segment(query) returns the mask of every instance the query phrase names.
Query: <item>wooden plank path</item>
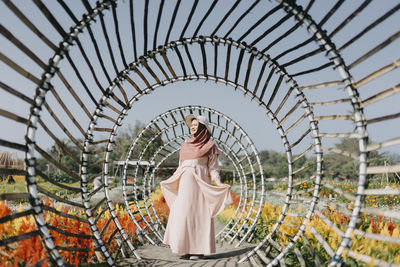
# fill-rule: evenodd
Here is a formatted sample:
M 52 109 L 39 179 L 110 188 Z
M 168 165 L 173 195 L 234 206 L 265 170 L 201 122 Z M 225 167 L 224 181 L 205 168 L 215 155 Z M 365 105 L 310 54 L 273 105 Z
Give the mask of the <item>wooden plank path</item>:
M 142 258 L 141 260 L 134 258 L 127 258 L 123 259 L 117 263 L 117 266 L 194 266 L 192 267 L 199 266 L 206 267 L 213 266 L 217 267 L 222 266 L 228 267 L 235 266 L 255 266 L 248 261 L 240 264 L 237 263 L 245 254 L 253 249 L 257 244 L 249 244 L 243 243 L 239 248 L 234 248 L 234 245 L 230 245 L 226 242 L 216 244 L 216 253 L 208 255 L 206 255 L 205 259 L 197 260 L 180 260 L 178 255 L 172 253 L 169 247 L 163 244 L 159 246 L 154 246 L 150 244 L 146 244 L 136 250 Z M 215 232 L 218 232 L 223 226 L 215 219 Z
M 235 249 L 233 246 L 225 245 L 221 247 L 217 247 L 217 251 L 215 254 L 207 255 L 205 259 L 197 260 L 185 260 L 179 259 L 178 255 L 171 253 L 170 247 L 164 246 L 155 246 L 147 244 L 142 247 L 138 248 L 138 252 L 142 257 L 141 261 L 135 258 L 127 258 L 117 262 L 117 266 L 194 266 L 205 266 L 203 267 L 213 266 L 217 267 L 221 266 L 254 266 L 249 261 L 239 264 L 237 263 L 244 254 L 254 248 L 255 245 L 245 245 Z

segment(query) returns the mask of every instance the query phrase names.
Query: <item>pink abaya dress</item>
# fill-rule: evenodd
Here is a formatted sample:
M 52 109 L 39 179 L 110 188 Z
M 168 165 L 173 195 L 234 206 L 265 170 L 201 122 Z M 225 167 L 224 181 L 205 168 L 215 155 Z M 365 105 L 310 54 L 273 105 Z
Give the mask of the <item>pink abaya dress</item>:
M 233 202 L 230 192 L 230 186 L 224 184 L 220 186 L 213 186 L 209 182 L 220 180 L 218 161 L 218 155 L 213 155 L 194 159 L 190 159 L 183 161 L 173 175 L 168 179 L 161 182 L 161 188 L 167 203 L 170 209 L 170 212 L 163 243 L 169 245 L 173 253 L 182 254 L 206 254 L 215 253 L 215 246 L 214 217 L 228 205 Z

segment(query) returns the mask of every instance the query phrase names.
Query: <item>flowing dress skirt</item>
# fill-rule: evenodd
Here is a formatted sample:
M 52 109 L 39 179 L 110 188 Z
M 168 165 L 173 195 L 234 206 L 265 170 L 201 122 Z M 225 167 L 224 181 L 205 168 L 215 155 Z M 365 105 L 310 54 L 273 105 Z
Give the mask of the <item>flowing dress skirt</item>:
M 173 253 L 184 254 L 206 254 L 215 253 L 215 244 L 214 217 L 228 205 L 232 203 L 232 199 L 229 191 L 230 185 L 216 186 L 210 185 L 210 175 L 207 163 L 207 158 L 199 158 L 201 159 L 186 160 L 169 179 L 161 182 L 161 188 L 167 203 L 170 209 L 170 212 L 163 243 L 169 245 Z

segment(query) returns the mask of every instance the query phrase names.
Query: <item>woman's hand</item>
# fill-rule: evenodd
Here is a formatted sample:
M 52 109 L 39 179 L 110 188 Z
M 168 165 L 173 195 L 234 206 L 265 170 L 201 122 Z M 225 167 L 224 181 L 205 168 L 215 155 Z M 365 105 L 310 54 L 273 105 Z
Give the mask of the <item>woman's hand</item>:
M 215 185 L 219 186 L 223 186 L 225 184 L 221 183 L 222 182 L 218 180 L 214 182 L 217 184 Z

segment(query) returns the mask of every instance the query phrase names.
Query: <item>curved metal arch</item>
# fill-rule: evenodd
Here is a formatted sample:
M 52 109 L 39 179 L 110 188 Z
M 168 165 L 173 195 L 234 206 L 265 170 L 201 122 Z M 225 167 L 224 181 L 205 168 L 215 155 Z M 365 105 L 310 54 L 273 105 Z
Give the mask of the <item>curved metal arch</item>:
M 118 221 L 114 213 L 113 214 L 113 209 L 114 208 L 110 207 L 112 215 L 112 217 L 117 227 L 120 231 L 122 230 Z M 84 151 L 83 156 L 83 163 L 82 165 L 83 175 L 85 175 L 85 161 L 87 157 L 87 151 Z M 93 116 L 95 122 L 97 120 L 96 118 L 101 115 L 101 108 L 99 108 L 100 107 L 105 105 L 101 104 L 100 105 L 95 112 L 96 115 Z M 114 86 L 110 86 L 107 91 L 109 96 L 103 95 L 101 102 L 104 101 L 105 103 L 105 99 L 109 98 L 110 95 L 112 95 L 112 91 L 110 94 L 110 88 L 115 88 L 115 84 L 114 82 Z M 122 232 L 122 235 L 127 243 L 131 249 L 133 249 L 125 233 Z M 93 129 L 95 123 L 91 123 L 89 128 L 92 129 L 92 130 L 89 130 L 87 136 L 92 136 Z M 85 200 L 85 206 L 87 207 L 88 205 L 88 200 L 89 199 Z M 242 46 L 242 44 L 238 45 L 240 44 L 233 42 L 233 44 L 239 46 L 237 47 Z M 202 37 L 200 37 L 200 41 L 206 40 Z M 87 210 L 90 214 L 91 211 L 90 208 L 87 208 Z M 85 142 L 85 147 L 87 146 L 86 145 L 91 142 Z M 248 49 L 254 52 L 255 49 Z M 106 186 L 105 191 L 108 191 L 108 188 Z M 84 179 L 83 185 L 85 186 L 85 181 Z M 95 234 L 96 239 L 99 236 Z M 291 189 L 289 185 L 288 190 L 290 190 Z M 285 206 L 284 210 L 286 210 L 286 203 Z M 90 223 L 93 220 L 89 220 Z M 291 169 L 290 166 L 289 164 L 289 169 Z M 215 38 L 213 39 L 217 39 L 219 38 Z M 199 79 L 199 77 L 196 78 Z M 230 82 L 225 82 L 228 83 Z M 93 226 L 92 229 L 93 231 Z
M 232 40 L 223 40 L 218 38 L 198 37 L 200 38 L 186 39 L 182 41 L 178 41 L 173 44 L 167 44 L 165 47 L 161 46 L 154 52 L 147 53 L 152 56 L 157 52 L 162 53 L 168 49 L 172 50 L 174 46 L 183 45 L 184 43 L 191 44 L 198 42 L 213 42 L 217 40 L 222 43 L 225 42 L 235 47 L 243 49 L 249 53 L 256 54 L 259 59 L 265 60 L 272 66 L 279 70 L 282 76 L 286 77 L 286 81 L 296 92 L 300 102 L 307 111 L 307 116 L 310 121 L 311 132 L 313 133 L 315 140 L 319 140 L 317 126 L 312 116 L 312 112 L 303 93 L 299 90 L 296 82 L 286 73 L 284 69 L 279 66 L 276 62 L 272 61 L 268 55 L 264 55 L 256 50 L 255 48 L 251 48 L 241 43 L 236 42 Z M 214 77 L 211 75 L 204 76 L 200 75 L 188 75 L 190 76 L 173 78 L 163 81 L 143 90 L 130 100 L 129 108 L 131 108 L 132 103 L 136 102 L 141 96 L 146 95 L 158 87 L 167 85 L 167 84 L 178 81 L 183 81 L 187 79 L 193 79 L 197 80 L 199 79 L 212 80 L 225 83 L 234 87 L 235 88 L 240 88 L 246 95 L 250 95 L 254 101 L 254 99 L 259 99 L 251 93 L 248 89 L 240 86 L 231 81 L 226 81 L 221 77 Z M 289 165 L 289 181 L 287 197 L 285 201 L 285 205 L 282 213 L 285 214 L 290 204 L 289 203 L 291 196 L 291 185 L 293 182 L 291 174 L 292 169 L 291 166 L 292 158 L 288 141 L 284 141 L 284 145 L 287 152 Z M 286 138 L 282 127 L 277 119 L 275 120 L 273 112 L 267 107 L 265 103 L 259 100 L 259 105 L 264 107 L 269 117 L 273 120 L 283 140 L 287 139 Z M 322 153 L 321 149 L 318 149 L 320 143 L 319 141 L 315 141 L 316 155 L 317 153 L 317 171 L 315 184 L 319 187 L 321 169 L 320 165 L 322 161 L 321 157 Z M 129 71 L 133 71 L 141 64 L 138 62 L 130 63 L 129 70 L 121 71 L 121 76 L 125 76 L 128 75 Z M 127 113 L 126 109 L 123 109 L 117 123 L 117 128 L 122 122 L 123 117 L 125 117 Z M 313 200 L 315 204 L 317 200 L 318 190 L 315 190 Z M 282 221 L 286 215 L 284 215 L 279 218 L 278 222 Z M 300 234 L 299 233 L 292 244 L 296 241 Z M 114 79 L 116 81 L 122 78 L 122 77 Z M 277 228 L 274 227 L 273 234 Z M 306 218 L 311 217 L 310 213 Z M 140 59 L 144 61 L 144 57 Z M 116 127 L 112 129 L 115 131 Z M 112 86 L 114 89 L 116 86 Z
M 237 89 L 239 89 L 246 95 L 252 95 L 245 88 L 230 81 L 223 81 L 222 77 L 216 78 L 209 76 L 205 77 L 201 75 L 197 75 L 195 76 L 191 76 L 184 78 L 185 77 L 175 79 L 171 79 L 162 83 L 164 86 L 170 83 L 178 81 L 183 81 L 187 79 L 192 79 L 196 80 L 201 79 L 214 81 L 218 82 L 222 82 L 233 86 Z M 257 248 L 250 253 L 255 253 L 256 249 L 257 249 L 266 243 L 275 233 L 277 231 L 286 215 L 287 210 L 290 205 L 291 194 L 289 193 L 286 195 L 285 204 L 282 213 L 272 230 Z M 259 105 L 263 107 L 267 110 L 267 114 L 273 121 L 282 137 L 282 139 L 287 140 L 285 137 L 284 131 L 277 118 L 275 118 L 272 112 L 268 110 L 268 109 L 262 101 Z M 142 95 L 136 96 L 129 102 L 133 103 L 135 102 L 143 95 L 148 94 L 156 88 L 162 86 L 159 84 L 154 84 L 151 89 L 144 89 Z M 292 246 L 300 236 L 301 232 L 299 231 L 289 244 L 288 249 Z M 321 164 L 322 158 L 321 160 L 322 152 L 317 154 L 317 164 Z M 317 195 L 319 191 L 314 191 L 314 196 L 312 200 L 315 203 L 318 199 Z M 316 126 L 315 122 L 310 124 L 313 132 L 317 132 Z M 303 220 L 300 230 L 304 231 L 307 220 Z M 291 179 L 289 179 L 288 191 L 292 192 L 291 191 L 292 189 L 290 185 L 294 181 Z M 308 212 L 304 218 L 306 219 L 311 218 L 312 212 Z M 306 101 L 303 95 L 299 92 L 298 96 L 302 99 L 301 103 L 302 102 Z M 284 145 L 288 148 L 290 147 L 288 140 Z M 289 164 L 289 177 L 292 170 Z M 125 111 L 120 114 L 126 115 Z M 318 146 L 319 142 L 315 142 L 318 144 L 313 146 Z M 319 186 L 319 183 L 316 183 L 316 186 Z M 121 124 L 120 120 L 117 125 Z M 293 162 L 292 161 L 291 157 L 289 162 Z M 246 256 L 246 257 L 251 256 L 251 254 Z M 318 139 L 318 134 L 316 134 L 316 135 Z
M 322 28 L 321 24 L 327 20 L 327 18 L 324 18 L 322 22 L 319 24 L 315 24 L 317 23 L 312 20 L 312 18 L 307 15 L 307 12 L 303 12 L 300 8 L 300 7 L 295 5 L 294 3 L 287 1 L 280 1 L 285 7 L 285 11 L 296 15 L 296 19 L 302 23 L 308 26 L 315 34 L 316 32 L 316 37 L 323 45 L 327 44 L 332 47 L 333 44 L 322 30 Z M 362 151 L 376 150 L 376 145 L 375 143 L 375 148 L 373 150 L 371 146 L 370 147 L 366 146 L 366 136 L 359 145 L 362 145 L 364 150 Z M 340 256 L 339 250 L 341 249 L 343 250 L 347 245 L 348 247 L 348 238 L 344 240 L 343 241 L 339 249 L 336 253 L 336 254 Z M 365 172 L 360 174 L 364 176 L 364 173 L 374 173 L 379 171 L 371 168 L 366 168 L 366 165 L 363 165 Z M 365 179 L 360 179 L 360 184 L 359 189 L 362 194 L 365 187 Z M 355 205 L 358 207 L 358 212 L 357 209 L 353 210 L 352 222 L 354 221 L 357 216 L 358 218 L 358 213 L 360 210 L 359 205 Z M 357 90 L 346 87 L 352 92 L 349 92 L 350 95 L 352 95 L 352 100 L 354 100 L 354 96 L 356 98 Z M 355 226 L 351 224 L 350 224 L 347 230 L 352 229 L 350 228 Z M 378 118 L 379 120 L 377 121 L 383 121 L 387 119 L 383 118 Z M 234 29 L 237 24 L 235 24 L 232 28 L 230 32 Z M 388 145 L 389 143 L 384 141 L 384 145 Z M 208 75 L 204 75 L 205 80 L 207 77 L 208 79 Z M 358 126 L 356 127 L 364 127 L 365 129 L 365 126 L 356 125 Z M 364 138 L 364 136 L 358 136 L 358 138 Z M 360 160 L 364 160 L 367 158 L 366 157 L 364 157 Z M 334 54 L 335 52 L 338 56 L 339 55 L 335 49 Z M 394 140 L 394 144 L 395 143 L 399 141 Z M 355 101 L 359 103 L 360 103 L 360 100 Z M 232 82 L 232 86 L 236 83 Z M 319 119 L 315 119 L 315 121 L 321 120 Z M 391 168 L 391 170 L 395 170 L 395 168 Z M 351 75 L 349 73 L 343 75 L 346 76 L 347 74 Z M 332 14 L 336 11 L 334 10 L 333 10 Z M 216 30 L 213 32 L 215 33 L 218 31 Z M 49 73 L 48 71 L 46 75 L 50 74 Z M 359 193 L 357 197 L 361 196 L 360 195 Z M 333 62 L 336 59 L 332 59 Z M 365 156 L 367 155 L 363 152 Z M 322 133 L 319 134 L 322 136 Z M 325 42 L 330 41 L 327 43 Z M 360 123 L 358 124 L 361 124 L 361 120 Z M 336 29 L 335 32 L 337 32 Z M 347 69 L 346 72 L 348 72 Z M 10 144 L 7 145 L 10 146 Z M 33 162 L 32 159 L 31 162 Z M 338 260 L 337 257 L 336 260 Z M 199 26 L 198 29 L 200 28 Z M 331 50 L 326 50 L 329 51 Z M 339 61 L 341 60 L 340 58 Z M 354 83 L 357 84 L 359 83 Z M 31 145 L 33 144 L 28 144 Z M 379 145 L 378 148 L 380 147 Z M 37 204 L 36 202 L 35 205 Z M 43 229 L 45 228 L 40 228 Z
M 196 106 L 190 106 L 186 107 L 183 107 L 171 110 L 158 116 L 148 124 L 138 136 L 133 143 L 128 153 L 127 160 L 135 147 L 135 145 L 141 137 L 144 132 L 149 130 L 151 126 L 161 119 L 165 122 L 167 116 L 173 112 L 182 111 L 197 111 L 205 113 L 206 110 L 209 114 L 214 113 L 220 116 L 225 117 L 226 121 L 233 125 L 234 125 L 235 130 L 238 129 L 246 139 L 248 142 L 248 146 L 253 147 L 253 152 L 257 158 L 257 153 L 254 145 L 240 126 L 229 118 L 219 112 L 208 108 Z M 173 123 L 167 127 L 163 127 L 162 129 L 158 129 L 157 133 L 152 139 L 148 141 L 147 146 L 142 150 L 138 160 L 139 162 L 146 151 L 151 142 L 172 128 L 176 127 L 181 126 L 183 122 L 182 121 L 178 123 Z M 172 139 L 168 138 L 168 142 L 166 143 L 155 152 L 152 159 L 164 148 L 162 147 L 168 146 L 172 142 L 176 142 L 177 139 L 181 138 L 180 136 L 176 136 Z M 227 134 L 231 134 L 227 129 L 223 128 L 218 124 L 211 123 L 212 126 L 219 128 Z M 125 165 L 124 172 L 124 181 L 126 180 L 126 176 L 127 165 Z M 243 150 L 246 155 L 246 149 L 241 145 L 239 152 Z M 240 144 L 239 139 L 235 139 L 239 146 Z M 157 168 L 157 167 L 152 170 L 153 175 Z M 136 168 L 136 172 L 135 177 L 137 177 L 138 168 Z M 149 190 L 151 189 L 150 184 L 150 178 L 148 188 Z M 251 163 L 248 158 L 250 168 L 252 168 Z M 254 171 L 251 171 L 254 181 Z M 253 193 L 253 201 L 255 197 Z M 257 163 L 260 163 L 259 158 Z M 262 169 L 261 165 L 258 167 Z M 262 170 L 261 172 L 261 178 L 262 176 Z M 255 184 L 253 180 L 254 185 L 253 186 L 254 188 Z M 138 192 L 135 189 L 134 192 Z M 138 205 L 137 201 L 135 205 Z M 141 219 L 144 219 L 143 215 Z M 145 177 L 147 177 L 147 172 Z M 246 237 L 244 236 L 242 240 Z M 149 192 L 150 197 L 150 190 Z M 245 207 L 246 205 L 242 206 Z M 247 197 L 244 198 L 247 199 Z M 259 214 L 259 212 L 256 213 Z
M 44 244 L 50 255 L 52 260 L 59 266 L 65 266 L 65 262 L 61 257 L 57 250 L 57 246 L 55 246 L 43 217 L 43 212 L 38 195 L 36 180 L 35 136 L 37 131 L 41 108 L 44 102 L 46 93 L 50 90 L 52 86 L 50 81 L 54 75 L 58 70 L 58 66 L 60 62 L 67 53 L 74 40 L 83 29 L 99 14 L 110 5 L 113 1 L 103 1 L 97 3 L 96 7 L 92 8 L 91 12 L 83 15 L 83 18 L 75 26 L 71 27 L 71 31 L 61 42 L 53 57 L 50 58 L 47 69 L 43 74 L 34 99 L 34 103 L 29 116 L 29 124 L 27 128 L 26 137 L 27 150 L 25 156 L 27 168 L 27 172 L 26 179 L 31 203 L 34 208 L 36 214 L 35 221 L 45 240 Z M 97 230 L 93 220 L 90 217 L 88 221 L 91 225 L 91 229 L 109 265 L 115 265 Z M 82 172 L 82 177 L 85 177 L 86 167 L 83 163 Z M 82 187 L 82 195 L 86 197 L 87 193 Z M 88 201 L 84 203 L 84 207 L 90 206 Z M 90 208 L 87 208 L 87 212 L 91 212 Z M 84 178 L 82 183 L 85 183 Z
M 244 181 L 245 187 L 245 194 L 243 198 L 245 202 L 241 211 L 242 215 L 244 210 L 247 206 L 247 189 L 246 174 L 244 173 L 244 169 L 241 165 L 242 160 L 240 161 L 234 153 L 233 156 L 240 166 Z M 246 157 L 249 163 L 250 164 L 245 166 L 250 166 L 251 170 L 251 174 L 253 178 L 253 191 L 255 186 L 255 174 L 249 156 L 246 151 L 237 138 L 234 138 L 234 141 L 238 143 L 240 147 L 240 149 L 244 151 Z M 226 128 L 220 128 L 220 126 L 212 122 L 209 126 L 217 127 L 226 134 L 230 133 Z M 262 202 L 261 200 L 255 201 L 256 194 L 253 193 L 252 201 L 251 202 L 250 208 L 252 211 L 254 203 L 258 202 Z M 232 229 L 228 232 L 224 234 L 226 235 L 220 238 L 224 239 L 228 235 L 239 222 L 240 218 L 238 218 L 235 223 L 231 228 Z M 220 145 L 232 153 L 232 148 L 225 148 L 227 145 L 223 142 L 217 140 Z M 258 216 L 262 207 L 260 206 L 257 211 L 256 217 L 253 221 L 253 225 L 247 228 L 251 228 L 255 223 L 256 219 Z M 236 230 L 236 235 L 232 236 L 229 242 L 232 243 L 238 233 Z M 240 244 L 248 234 L 250 232 L 246 232 L 246 233 L 241 239 L 238 244 Z M 238 128 L 241 132 L 246 133 L 234 122 L 231 123 L 237 126 L 234 128 Z M 246 221 L 250 214 L 250 212 L 244 220 L 243 224 L 239 228 L 241 229 L 244 225 Z M 195 109 L 200 110 L 199 107 L 189 107 L 190 110 Z M 220 113 L 217 115 L 221 116 L 221 113 L 217 112 L 213 109 L 212 113 Z M 258 167 L 262 170 L 260 163 Z M 152 173 L 153 177 L 156 167 Z M 263 196 L 263 189 L 262 190 L 261 199 Z M 262 188 L 264 187 L 262 178 Z M 255 151 L 256 158 L 257 157 L 256 150 Z M 261 178 L 263 176 L 261 170 Z M 247 134 L 244 135 L 248 138 Z M 239 208 L 241 206 L 238 206 L 238 210 Z M 235 217 L 233 215 L 232 219 Z
M 86 176 L 86 169 L 88 153 L 88 147 L 92 141 L 90 141 L 93 135 L 93 131 L 97 122 L 97 119 L 102 116 L 101 110 L 105 107 L 106 99 L 110 98 L 113 90 L 121 80 L 122 77 L 128 74 L 128 70 L 124 70 L 118 75 L 119 77 L 114 80 L 107 90 L 104 90 L 105 93 L 98 104 L 93 116 L 86 135 L 86 139 L 84 142 L 84 146 L 82 160 L 82 182 L 84 194 L 83 195 L 85 207 L 87 208 L 87 214 L 89 217 L 89 222 L 93 222 L 91 214 L 91 208 L 87 197 L 86 188 L 87 179 Z M 229 44 L 245 50 L 252 53 L 257 53 L 260 57 L 269 62 L 269 64 L 278 68 L 279 70 L 279 65 L 277 66 L 276 62 L 271 61 L 269 57 L 261 54 L 257 49 L 248 47 L 244 43 L 240 43 L 230 40 L 225 41 Z M 113 220 L 118 229 L 131 249 L 134 249 L 127 238 L 126 234 L 123 231 L 117 218 L 113 212 L 113 207 L 109 205 Z M 219 42 L 220 39 L 216 37 L 207 39 L 202 36 L 186 42 L 192 44 L 195 40 L 200 43 L 204 42 L 217 40 Z M 291 189 L 289 184 L 288 190 L 288 194 L 283 211 L 284 214 L 288 206 L 288 203 L 290 199 Z M 97 241 L 100 236 L 97 234 L 95 225 L 92 225 L 91 228 Z M 291 166 L 289 163 L 289 183 L 292 183 Z M 129 65 L 130 71 L 136 70 L 135 63 Z M 282 76 L 288 77 L 288 74 L 282 69 L 280 69 Z M 313 114 L 306 103 L 305 108 L 309 110 L 309 114 Z M 286 82 L 293 82 L 293 80 L 290 76 Z M 170 48 L 173 48 L 175 42 L 171 42 Z M 237 85 L 231 82 L 226 82 L 227 84 L 232 83 L 236 89 Z M 286 216 L 282 215 L 279 219 L 279 222 Z M 107 253 L 104 250 L 105 246 L 102 246 L 103 253 Z M 302 96 L 302 92 L 298 90 L 298 94 Z M 108 190 L 106 186 L 105 190 L 107 196 Z M 110 140 L 112 144 L 112 135 L 111 133 Z M 139 61 L 139 62 L 143 60 L 143 56 Z M 197 79 L 201 78 L 197 74 Z M 210 76 L 205 76 L 207 80 Z M 316 161 L 318 165 L 321 161 Z M 303 95 L 303 104 L 305 99 Z M 166 49 L 162 47 L 162 51 Z M 218 82 L 218 77 L 215 78 Z M 289 157 L 290 152 L 287 152 Z M 105 169 L 105 174 L 108 172 Z M 157 51 L 161 50 L 159 47 Z M 159 52 L 163 54 L 163 51 Z M 110 257 L 108 258 L 112 261 Z M 160 83 L 164 85 L 166 84 Z
M 107 89 L 108 95 L 103 95 L 99 105 L 98 105 L 91 122 L 89 126 L 88 135 L 87 133 L 88 139 L 84 142 L 84 146 L 86 150 L 88 145 L 90 144 L 90 139 L 92 135 L 97 119 L 102 116 L 100 111 L 105 107 L 106 99 L 110 98 L 112 93 L 112 89 L 116 87 L 116 83 L 114 81 L 113 84 Z M 263 55 L 254 48 L 250 48 L 244 45 L 237 42 L 230 40 L 225 41 L 233 46 L 244 49 L 248 52 L 255 53 L 264 60 L 269 61 L 269 64 L 279 69 L 279 65 L 275 62 L 271 61 L 269 57 L 265 55 Z M 291 172 L 291 166 L 289 163 L 289 182 L 288 193 L 284 208 L 282 214 L 277 222 L 282 221 L 285 216 L 285 213 L 289 205 L 291 190 L 290 183 L 292 183 Z M 87 159 L 88 151 L 83 150 L 82 173 L 83 181 L 82 185 L 85 187 L 85 173 L 86 168 L 85 167 Z M 200 37 L 194 40 L 186 41 L 186 42 L 191 44 L 195 42 L 195 41 L 199 42 L 206 41 L 212 42 L 218 38 L 206 38 Z M 301 91 L 297 90 L 298 95 L 302 100 L 303 104 L 307 110 L 309 108 L 305 101 L 306 101 Z M 126 234 L 124 234 L 117 219 L 115 215 L 113 215 L 113 220 L 115 221 L 118 228 L 121 231 L 124 238 L 127 238 Z M 191 77 L 183 77 L 183 80 L 188 79 L 197 79 L 202 78 L 201 75 L 196 75 Z M 296 84 L 290 76 L 287 81 L 288 83 L 292 83 L 293 88 L 297 88 Z M 271 118 L 272 112 L 266 107 L 264 102 L 260 101 L 259 105 L 264 105 L 264 107 L 267 111 Z M 225 81 L 226 84 L 230 84 L 236 88 L 239 86 L 230 81 Z M 276 123 L 278 131 L 282 131 L 281 136 L 284 136 L 283 131 L 278 123 Z M 281 70 L 282 76 L 288 76 L 282 68 Z M 215 77 L 216 81 L 223 81 L 222 77 Z M 209 80 L 215 79 L 211 76 L 206 76 L 205 78 L 206 80 L 211 79 Z M 118 122 L 114 127 L 113 132 L 119 126 L 120 122 Z M 245 94 L 249 94 L 249 90 L 242 88 Z M 130 69 L 133 70 L 137 67 L 133 67 L 135 63 L 130 65 Z M 151 91 L 147 90 L 143 90 L 143 94 L 147 94 Z M 164 85 L 172 81 L 172 78 L 171 80 L 159 84 Z M 126 71 L 122 71 L 121 74 L 123 76 L 127 75 Z M 157 83 L 156 86 L 152 86 L 151 90 L 153 90 L 159 86 Z M 112 139 L 113 133 L 112 133 L 110 138 L 110 142 L 108 146 L 112 143 Z M 130 102 L 131 102 L 139 98 L 138 97 L 134 97 Z M 124 111 L 120 113 L 124 116 L 126 115 Z M 278 227 L 273 227 L 273 233 L 277 228 Z M 288 143 L 289 142 L 285 143 L 286 148 L 288 148 Z M 253 99 L 258 97 L 252 95 Z M 110 205 L 109 207 L 113 212 L 113 209 Z M 106 155 L 109 149 L 109 148 L 107 148 Z M 309 110 L 309 114 L 313 113 Z M 90 208 L 87 210 L 91 212 Z M 130 241 L 126 239 L 127 243 Z M 165 50 L 164 48 L 159 50 Z M 288 162 L 291 162 L 290 158 Z M 87 208 L 88 204 L 85 204 Z M 104 189 L 107 191 L 107 188 Z M 84 202 L 88 203 L 88 201 Z M 282 138 L 285 139 L 285 137 Z
M 325 32 L 318 25 L 307 12 L 294 3 L 289 3 L 282 0 L 276 0 L 287 8 L 287 10 L 295 16 L 297 20 L 305 24 L 309 30 L 313 33 L 324 48 L 327 56 L 332 61 L 333 61 L 343 79 L 343 82 L 350 97 L 354 113 L 354 122 L 358 133 L 359 147 L 359 185 L 357 191 L 355 203 L 350 221 L 342 241 L 339 247 L 335 253 L 334 261 L 331 262 L 331 265 L 336 265 L 341 261 L 343 250 L 351 245 L 351 234 L 355 228 L 363 200 L 364 191 L 366 183 L 367 163 L 367 149 L 368 135 L 366 129 L 366 122 L 361 105 L 361 100 L 354 85 L 354 80 L 351 75 L 346 64 Z M 274 259 L 270 266 L 278 263 L 278 259 Z

